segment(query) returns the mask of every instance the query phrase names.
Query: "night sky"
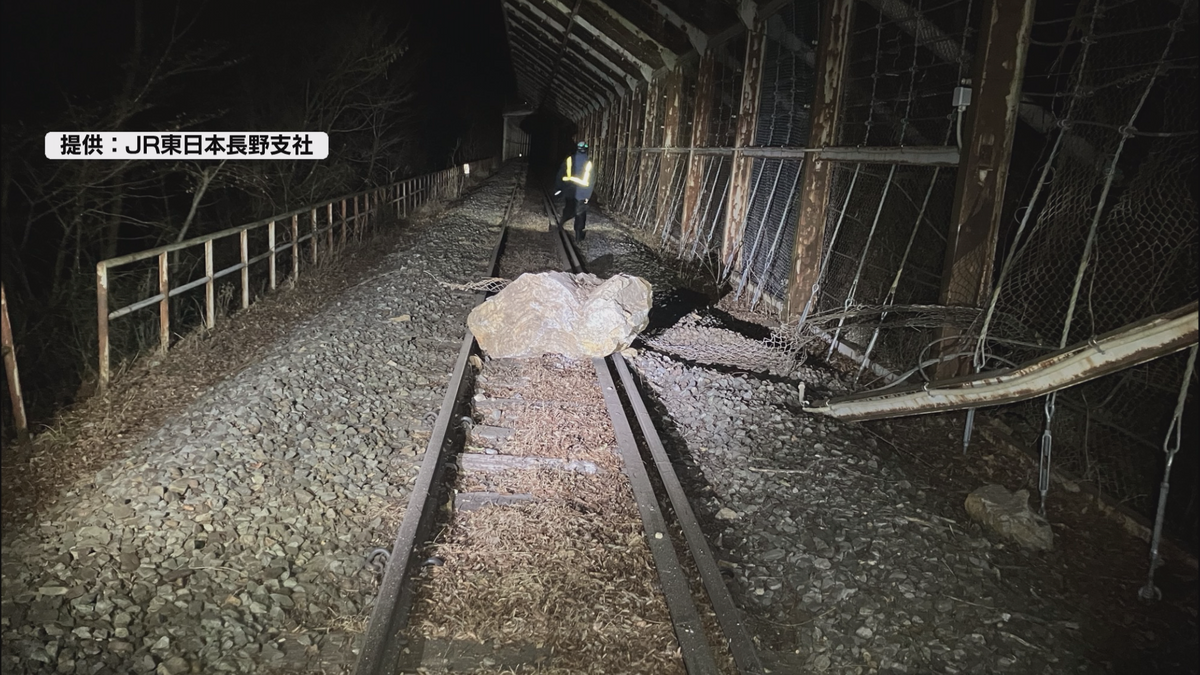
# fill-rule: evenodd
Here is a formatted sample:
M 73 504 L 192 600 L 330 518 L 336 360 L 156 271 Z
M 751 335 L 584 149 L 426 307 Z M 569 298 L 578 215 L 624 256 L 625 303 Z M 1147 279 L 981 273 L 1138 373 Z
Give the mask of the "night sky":
M 221 59 L 235 59 L 239 63 L 215 72 L 192 75 L 171 102 L 180 108 L 146 118 L 147 125 L 176 113 L 220 103 L 231 122 L 244 117 L 237 109 L 239 97 L 231 95 L 238 81 L 259 78 L 287 79 L 288 56 L 297 48 L 312 55 L 322 48 L 322 39 L 342 16 L 367 11 L 395 36 L 407 29 L 410 50 L 403 58 L 421 62 L 414 85 L 424 120 L 425 141 L 435 146 L 450 143 L 472 115 L 498 112 L 515 91 L 507 51 L 499 0 L 457 0 L 382 2 L 252 1 L 210 0 L 201 4 L 145 1 L 147 50 L 165 41 L 178 10 L 180 26 L 195 16 L 196 24 L 184 37 L 185 47 L 218 51 Z M 77 106 L 95 106 L 119 91 L 125 78 L 122 67 L 131 52 L 134 36 L 134 0 L 111 2 L 7 0 L 3 3 L 3 122 L 39 125 L 62 114 L 68 101 Z M 206 123 L 203 128 L 232 130 L 222 119 Z
M 98 260 L 171 242 L 177 235 L 213 232 L 306 203 L 498 153 L 502 110 L 515 96 L 500 0 L 369 1 L 139 0 L 93 2 L 64 0 L 0 0 L 3 103 L 3 168 L 2 273 L 24 369 L 38 376 L 25 379 L 26 407 L 32 419 L 45 418 L 72 398 L 94 368 L 95 294 L 93 268 Z M 191 208 L 200 167 L 218 163 L 128 162 L 53 162 L 45 158 L 41 139 L 47 131 L 325 131 L 307 126 L 305 120 L 329 120 L 331 157 L 319 162 L 244 162 L 224 169 L 223 183 L 204 191 L 189 230 L 179 227 Z M 171 53 L 198 55 L 202 67 L 171 77 L 145 97 L 132 116 L 116 114 L 155 70 L 173 34 L 180 34 Z M 386 51 L 373 46 L 398 42 L 405 48 L 382 77 L 372 74 L 358 90 L 346 86 L 352 66 Z M 387 100 L 388 138 L 396 142 L 376 151 L 361 108 Z M 360 110 L 321 118 L 307 105 L 312 99 L 339 102 L 324 109 Z M 143 22 L 141 58 L 132 59 L 139 6 Z M 137 336 L 131 331 L 124 339 L 131 354 Z M 131 81 L 126 64 L 139 63 Z M 309 96 L 324 87 L 324 98 Z

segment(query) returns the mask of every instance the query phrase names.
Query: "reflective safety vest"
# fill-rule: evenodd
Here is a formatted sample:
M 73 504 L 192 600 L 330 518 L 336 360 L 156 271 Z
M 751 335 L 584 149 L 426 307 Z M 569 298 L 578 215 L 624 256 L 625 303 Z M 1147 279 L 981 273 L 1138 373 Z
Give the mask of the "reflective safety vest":
M 590 183 L 592 175 L 593 163 L 590 159 L 584 165 L 582 176 L 574 176 L 572 164 L 574 157 L 573 155 L 566 158 L 566 173 L 562 180 L 571 182 L 584 187 L 590 187 Z

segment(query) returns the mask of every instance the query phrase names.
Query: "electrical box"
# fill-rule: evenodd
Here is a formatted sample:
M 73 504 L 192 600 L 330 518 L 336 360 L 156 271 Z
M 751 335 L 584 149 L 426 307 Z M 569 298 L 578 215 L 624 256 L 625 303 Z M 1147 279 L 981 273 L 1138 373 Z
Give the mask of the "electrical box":
M 952 106 L 959 108 L 966 108 L 971 104 L 972 92 L 971 88 L 966 86 L 958 86 L 953 90 L 952 101 Z

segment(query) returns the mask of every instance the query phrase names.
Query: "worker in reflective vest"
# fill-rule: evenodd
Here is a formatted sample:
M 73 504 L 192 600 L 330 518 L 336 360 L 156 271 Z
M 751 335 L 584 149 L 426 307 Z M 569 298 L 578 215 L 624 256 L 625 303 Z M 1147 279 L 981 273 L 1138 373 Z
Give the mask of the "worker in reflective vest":
M 589 143 L 582 141 L 577 143 L 575 152 L 566 158 L 560 167 L 558 175 L 559 190 L 564 196 L 565 204 L 562 218 L 559 223 L 560 228 L 568 219 L 574 217 L 574 228 L 577 241 L 583 241 L 585 233 L 587 206 L 592 195 L 595 178 L 594 166 L 588 155 Z

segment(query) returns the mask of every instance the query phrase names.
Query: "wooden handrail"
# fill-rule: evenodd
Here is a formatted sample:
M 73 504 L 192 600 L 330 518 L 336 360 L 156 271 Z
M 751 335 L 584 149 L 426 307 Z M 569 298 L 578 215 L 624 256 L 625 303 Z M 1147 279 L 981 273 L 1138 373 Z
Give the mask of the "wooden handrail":
M 353 239 L 360 241 L 377 221 L 380 209 L 392 208 L 397 215 L 405 217 L 432 198 L 456 196 L 463 183 L 450 178 L 467 173 L 488 175 L 497 165 L 495 158 L 487 158 L 324 201 L 217 232 L 104 260 L 97 263 L 97 309 L 99 365 L 98 391 L 104 393 L 110 380 L 109 321 L 158 304 L 160 351 L 165 353 L 170 347 L 170 299 L 191 288 L 205 285 L 205 324 L 208 329 L 216 326 L 215 281 L 222 276 L 240 270 L 240 304 L 243 309 L 250 305 L 249 270 L 251 265 L 264 259 L 269 260 L 269 283 L 271 291 L 276 288 L 277 254 L 290 251 L 293 284 L 299 276 L 302 243 L 307 241 L 312 265 L 318 264 L 318 248 L 321 235 L 327 234 L 325 245 L 330 256 L 346 245 L 348 230 Z M 124 307 L 109 310 L 110 270 L 152 258 L 158 258 L 157 294 L 137 300 Z M 204 246 L 205 276 L 172 289 L 169 273 L 169 253 L 197 246 Z M 214 272 L 213 242 L 237 235 L 239 239 L 239 263 Z M 267 227 L 268 247 L 265 253 L 250 257 L 249 232 Z M 276 224 L 291 219 L 291 241 L 278 243 Z M 339 204 L 341 234 L 335 238 L 334 204 Z M 300 216 L 306 214 L 310 231 L 300 236 Z M 347 201 L 352 201 L 353 215 L 347 214 Z M 320 223 L 318 214 L 323 211 L 326 222 Z

